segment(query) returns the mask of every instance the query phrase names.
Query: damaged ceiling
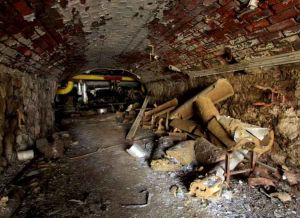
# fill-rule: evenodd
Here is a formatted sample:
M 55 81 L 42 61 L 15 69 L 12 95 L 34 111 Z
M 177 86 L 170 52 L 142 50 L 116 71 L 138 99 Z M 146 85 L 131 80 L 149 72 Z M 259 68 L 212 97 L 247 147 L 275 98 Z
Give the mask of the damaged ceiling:
M 67 76 L 80 70 L 98 67 L 116 67 L 136 69 L 149 63 L 149 54 L 153 53 L 162 64 L 172 64 L 182 69 L 194 68 L 201 69 L 227 63 L 223 56 L 225 47 L 230 47 L 236 61 L 291 52 L 300 49 L 299 37 L 300 29 L 300 5 L 299 0 L 260 0 L 257 7 L 250 11 L 247 0 L 180 0 L 134 0 L 130 1 L 120 0 L 107 0 L 103 1 L 91 0 L 6 0 L 0 2 L 0 36 L 1 56 L 0 63 L 29 72 L 42 75 Z

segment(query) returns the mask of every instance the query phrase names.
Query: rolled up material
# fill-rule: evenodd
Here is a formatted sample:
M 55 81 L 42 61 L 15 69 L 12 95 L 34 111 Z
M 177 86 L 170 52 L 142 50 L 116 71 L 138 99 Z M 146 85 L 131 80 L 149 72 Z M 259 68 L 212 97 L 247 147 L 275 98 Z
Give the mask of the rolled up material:
M 170 114 L 170 119 L 190 119 L 193 115 L 193 104 L 199 96 L 204 96 L 209 97 L 214 104 L 222 101 L 233 95 L 234 93 L 233 87 L 231 85 L 226 79 L 219 79 L 213 84 L 183 104 Z
M 212 101 L 209 97 L 204 96 L 200 96 L 196 99 L 195 104 L 196 106 L 198 111 L 197 111 L 199 115 L 205 124 L 214 117 L 219 116 L 219 113 L 217 109 Z

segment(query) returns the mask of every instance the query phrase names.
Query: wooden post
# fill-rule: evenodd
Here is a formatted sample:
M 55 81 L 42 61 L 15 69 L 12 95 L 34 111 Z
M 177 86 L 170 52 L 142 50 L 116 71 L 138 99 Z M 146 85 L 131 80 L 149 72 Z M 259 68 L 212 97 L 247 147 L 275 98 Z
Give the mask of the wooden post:
M 146 109 L 149 101 L 149 96 L 146 96 L 146 98 L 144 100 L 142 107 L 137 116 L 132 126 L 131 127 L 131 128 L 126 137 L 127 140 L 133 140 L 133 138 L 134 138 L 137 131 Z

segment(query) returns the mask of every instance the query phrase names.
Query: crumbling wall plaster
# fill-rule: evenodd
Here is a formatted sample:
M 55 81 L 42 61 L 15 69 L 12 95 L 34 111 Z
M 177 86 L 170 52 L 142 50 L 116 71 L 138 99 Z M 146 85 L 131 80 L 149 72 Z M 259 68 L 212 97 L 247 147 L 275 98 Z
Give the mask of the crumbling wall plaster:
M 33 145 L 35 138 L 47 136 L 53 130 L 54 124 L 53 104 L 56 87 L 56 82 L 53 80 L 40 78 L 36 75 L 31 75 L 5 66 L 0 63 L 0 166 L 5 166 L 7 162 L 12 162 L 14 159 L 14 153 L 18 150 L 23 150 Z

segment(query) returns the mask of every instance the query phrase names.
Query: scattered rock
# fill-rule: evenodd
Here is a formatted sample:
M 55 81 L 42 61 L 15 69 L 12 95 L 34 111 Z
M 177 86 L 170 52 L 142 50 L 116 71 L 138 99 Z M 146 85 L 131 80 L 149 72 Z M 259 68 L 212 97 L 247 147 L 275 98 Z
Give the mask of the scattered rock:
M 292 186 L 298 184 L 298 182 L 296 174 L 293 173 L 289 171 L 285 171 L 284 174 L 286 176 L 288 183 Z
M 187 140 L 189 141 L 185 141 L 181 142 L 173 147 L 172 147 L 166 151 L 167 157 L 175 158 L 181 165 L 187 165 L 197 161 L 196 160 L 194 148 L 195 141 L 193 140 Z
M 285 192 L 278 192 L 270 194 L 270 196 L 278 198 L 278 199 L 284 203 L 292 200 L 291 196 L 287 193 Z
M 152 160 L 150 166 L 151 164 L 151 168 L 155 171 L 176 171 L 180 170 L 182 166 L 178 162 L 170 160 L 170 159 L 165 158 L 163 159 Z

